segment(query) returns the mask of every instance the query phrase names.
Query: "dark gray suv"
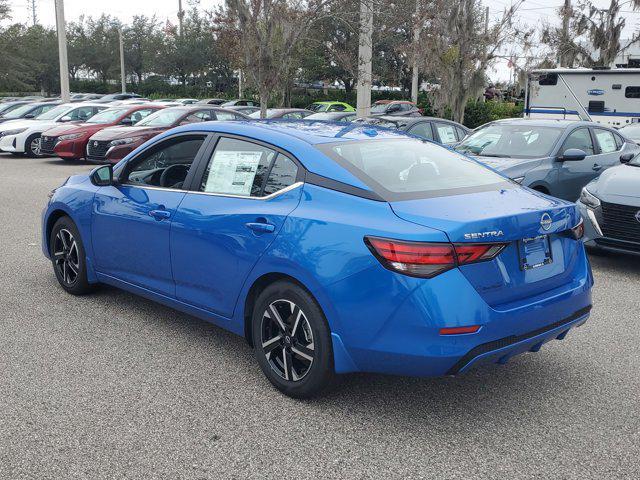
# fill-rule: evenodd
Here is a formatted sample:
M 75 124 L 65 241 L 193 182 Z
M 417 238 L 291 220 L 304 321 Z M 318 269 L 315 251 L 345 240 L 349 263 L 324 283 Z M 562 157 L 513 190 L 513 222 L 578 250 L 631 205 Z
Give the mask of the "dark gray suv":
M 605 170 L 629 160 L 640 151 L 640 146 L 625 137 L 614 129 L 593 122 L 556 120 L 508 119 L 489 123 L 480 127 L 455 147 L 458 151 L 470 155 L 521 184 L 550 195 L 572 201 L 577 200 L 583 187 Z

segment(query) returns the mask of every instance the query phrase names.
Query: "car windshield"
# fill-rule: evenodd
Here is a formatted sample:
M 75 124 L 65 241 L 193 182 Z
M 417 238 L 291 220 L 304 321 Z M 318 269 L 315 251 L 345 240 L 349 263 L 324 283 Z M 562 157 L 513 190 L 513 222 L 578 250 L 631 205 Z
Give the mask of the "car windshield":
M 400 127 L 399 123 L 382 119 L 382 118 L 371 117 L 369 118 L 360 118 L 355 121 L 359 123 L 364 123 L 378 126 L 395 129 L 401 128 Z
M 383 103 L 379 104 L 375 104 L 371 106 L 371 113 L 382 113 L 386 112 L 388 105 L 389 104 Z
M 415 139 L 374 139 L 320 145 L 318 148 L 353 173 L 380 195 L 387 200 L 398 200 L 451 194 L 467 190 L 502 187 L 510 185 L 505 178 L 474 161 L 438 145 Z
M 136 124 L 136 126 L 153 126 L 162 127 L 171 126 L 181 118 L 189 110 L 183 109 L 168 108 L 151 114 Z
M 11 104 L 8 104 L 4 105 L 0 105 L 0 114 L 4 113 L 5 112 L 13 111 L 18 108 L 20 108 L 25 105 L 18 105 L 18 106 Z
M 67 105 L 60 105 L 36 117 L 37 120 L 52 120 L 65 113 L 69 111 L 70 107 Z
M 316 112 L 323 112 L 327 110 L 329 106 L 329 104 L 314 103 L 307 107 L 307 109 Z
M 111 123 L 117 120 L 121 115 L 125 114 L 128 110 L 127 108 L 123 108 L 119 109 L 107 109 L 99 113 L 88 119 L 86 123 L 101 124 Z
M 9 111 L 4 116 L 5 119 L 14 118 L 21 118 L 21 117 L 35 108 L 34 105 L 30 104 L 26 104 Z
M 640 140 L 640 124 L 632 124 L 621 128 L 619 133 L 621 133 L 627 137 L 635 141 Z
M 563 128 L 545 127 L 522 124 L 492 124 L 473 133 L 462 141 L 456 148 L 460 152 L 483 156 L 511 158 L 531 158 L 548 156 L 563 131 Z

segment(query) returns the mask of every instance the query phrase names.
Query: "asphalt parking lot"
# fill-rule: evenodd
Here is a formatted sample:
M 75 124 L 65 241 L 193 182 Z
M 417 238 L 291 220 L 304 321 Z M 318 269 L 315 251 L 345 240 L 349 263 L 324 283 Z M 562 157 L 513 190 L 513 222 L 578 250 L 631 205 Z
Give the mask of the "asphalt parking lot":
M 539 353 L 518 356 L 505 366 L 490 365 L 456 378 L 421 379 L 366 375 L 347 375 L 327 397 L 311 401 L 294 401 L 276 392 L 263 376 L 244 340 L 209 324 L 112 288 L 104 288 L 89 297 L 71 297 L 58 287 L 49 264 L 40 251 L 40 214 L 48 192 L 71 174 L 91 168 L 83 163 L 68 164 L 58 160 L 18 158 L 1 154 L 0 159 L 0 320 L 0 478 L 394 478 L 640 478 L 640 260 L 632 257 L 592 257 L 595 280 L 593 316 L 586 325 L 570 333 L 565 340 L 549 343 Z

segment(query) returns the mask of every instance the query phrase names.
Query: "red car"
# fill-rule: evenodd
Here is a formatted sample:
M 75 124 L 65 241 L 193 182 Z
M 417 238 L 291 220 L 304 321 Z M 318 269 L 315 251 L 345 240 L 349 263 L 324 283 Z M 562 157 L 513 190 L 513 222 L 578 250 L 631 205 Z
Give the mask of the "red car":
M 88 119 L 85 123 L 75 124 L 66 124 L 44 131 L 41 137 L 41 150 L 43 155 L 57 156 L 65 160 L 75 160 L 84 158 L 88 141 L 91 136 L 102 129 L 116 125 L 132 125 L 143 119 L 148 115 L 164 107 L 153 105 L 136 105 L 132 106 L 113 107 L 102 111 Z
M 136 148 L 151 138 L 171 128 L 181 125 L 197 122 L 217 120 L 242 120 L 250 118 L 238 112 L 209 105 L 188 105 L 190 106 L 170 107 L 150 115 L 132 127 L 114 127 L 101 130 L 91 137 L 87 146 L 87 159 L 91 161 L 116 163 Z

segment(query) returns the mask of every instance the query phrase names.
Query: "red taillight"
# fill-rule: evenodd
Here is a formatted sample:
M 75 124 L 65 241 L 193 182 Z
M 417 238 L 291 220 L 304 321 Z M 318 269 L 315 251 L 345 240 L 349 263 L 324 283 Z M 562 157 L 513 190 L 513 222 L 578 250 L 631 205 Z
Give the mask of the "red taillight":
M 365 237 L 365 242 L 372 252 L 385 267 L 391 270 L 408 275 L 429 278 L 433 277 L 458 265 L 488 260 L 496 257 L 504 248 L 507 244 L 461 244 L 414 242 L 369 237 Z
M 476 333 L 480 328 L 479 324 L 474 326 L 457 327 L 441 328 L 439 331 L 440 335 L 452 335 L 465 334 Z

